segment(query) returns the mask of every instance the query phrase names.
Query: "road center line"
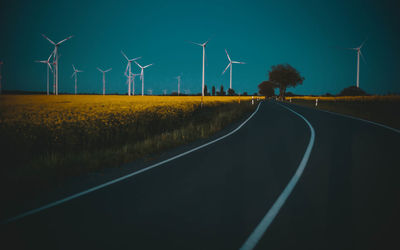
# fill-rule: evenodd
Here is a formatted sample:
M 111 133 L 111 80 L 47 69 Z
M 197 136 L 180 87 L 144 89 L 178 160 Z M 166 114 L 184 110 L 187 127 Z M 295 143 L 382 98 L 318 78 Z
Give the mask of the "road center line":
M 205 147 L 223 139 L 237 132 L 241 128 L 257 113 L 262 102 L 260 102 L 257 107 L 255 111 L 242 123 L 236 128 L 232 131 L 214 140 L 182 153 L 142 169 L 123 176 L 86 190 L 56 201 L 35 209 L 25 212 L 14 217 L 9 218 L 2 222 L 2 224 L 6 224 L 20 219 L 25 217 L 56 206 L 71 200 L 90 193 L 113 184 L 121 181 L 131 177 L 147 171 L 184 156 Z
M 241 247 L 240 250 L 251 250 L 255 247 L 270 225 L 293 190 L 301 176 L 305 168 L 311 153 L 314 143 L 315 137 L 315 133 L 314 129 L 310 123 L 305 117 L 293 110 L 277 102 L 275 103 L 287 109 L 303 119 L 306 123 L 310 129 L 311 133 L 310 139 L 306 150 L 302 159 L 294 175 L 278 198 L 261 221 L 254 230 Z

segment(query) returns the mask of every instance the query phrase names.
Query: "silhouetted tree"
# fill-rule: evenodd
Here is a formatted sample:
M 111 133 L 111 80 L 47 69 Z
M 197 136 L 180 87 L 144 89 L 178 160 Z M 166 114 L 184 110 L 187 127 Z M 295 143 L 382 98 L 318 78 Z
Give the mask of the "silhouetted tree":
M 225 93 L 223 85 L 221 85 L 219 93 L 220 96 L 225 96 Z
M 204 94 L 205 96 L 209 95 L 207 85 L 204 85 Z
M 258 85 L 260 95 L 267 97 L 271 97 L 275 95 L 274 88 L 276 88 L 276 86 L 273 82 L 269 81 L 264 81 Z
M 285 97 L 285 93 L 287 88 L 290 87 L 294 87 L 300 84 L 302 84 L 305 78 L 301 76 L 299 72 L 294 68 L 288 64 L 277 64 L 279 65 L 272 66 L 271 70 L 269 73 L 269 81 L 274 83 L 277 88 L 279 88 L 280 94 L 279 92 L 280 98 L 282 101 Z
M 248 96 L 248 93 L 247 92 L 243 92 L 242 96 L 243 95 L 244 96 Z
M 215 96 L 216 91 L 215 86 L 212 86 L 212 96 Z
M 363 90 L 355 86 L 351 86 L 342 90 L 339 94 L 341 96 L 363 96 L 368 94 Z
M 235 92 L 234 89 L 229 88 L 227 92 L 228 97 L 229 96 L 233 96 L 237 94 Z

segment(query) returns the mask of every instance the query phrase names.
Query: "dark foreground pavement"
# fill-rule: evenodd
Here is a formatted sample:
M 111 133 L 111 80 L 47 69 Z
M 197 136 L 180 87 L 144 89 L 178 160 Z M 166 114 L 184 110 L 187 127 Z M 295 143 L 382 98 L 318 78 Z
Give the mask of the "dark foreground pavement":
M 57 206 L 1 226 L 1 249 L 238 249 L 244 242 L 270 208 L 296 171 L 306 149 L 310 135 L 309 129 L 303 120 L 288 110 L 273 102 L 262 103 L 257 114 L 235 134 L 213 144 L 151 170 Z M 295 106 L 289 106 L 309 119 L 316 132 L 315 142 L 310 159 L 303 174 L 293 192 L 256 248 L 263 249 L 380 249 L 397 244 L 395 237 L 398 232 L 392 227 L 400 222 L 398 214 L 400 210 L 399 166 L 397 141 L 400 135 L 392 131 L 354 120 Z

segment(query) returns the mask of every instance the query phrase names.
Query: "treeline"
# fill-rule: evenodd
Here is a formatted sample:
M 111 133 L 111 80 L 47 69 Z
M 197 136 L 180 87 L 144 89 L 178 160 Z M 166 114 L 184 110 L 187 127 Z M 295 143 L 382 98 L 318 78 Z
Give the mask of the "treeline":
M 213 85 L 210 93 L 206 84 L 204 87 L 204 95 L 207 96 L 240 96 L 238 95 L 244 96 L 248 96 L 252 94 L 247 93 L 249 92 L 238 93 L 233 89 L 229 88 L 226 92 L 222 84 L 219 89 L 218 91 Z M 179 94 L 177 92 L 173 92 L 169 95 L 176 96 Z M 200 96 L 203 94 L 201 93 L 197 93 L 195 94 L 191 94 L 193 96 Z M 180 93 L 179 95 L 186 96 L 190 96 L 190 94 L 185 94 Z M 258 93 L 253 93 L 252 95 L 257 97 Z

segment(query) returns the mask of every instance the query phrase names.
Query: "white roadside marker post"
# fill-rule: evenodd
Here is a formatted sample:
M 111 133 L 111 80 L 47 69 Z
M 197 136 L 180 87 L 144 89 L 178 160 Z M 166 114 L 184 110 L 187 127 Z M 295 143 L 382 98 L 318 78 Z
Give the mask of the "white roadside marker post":
M 319 106 L 318 105 L 318 97 L 315 101 L 315 107 Z

